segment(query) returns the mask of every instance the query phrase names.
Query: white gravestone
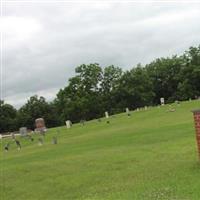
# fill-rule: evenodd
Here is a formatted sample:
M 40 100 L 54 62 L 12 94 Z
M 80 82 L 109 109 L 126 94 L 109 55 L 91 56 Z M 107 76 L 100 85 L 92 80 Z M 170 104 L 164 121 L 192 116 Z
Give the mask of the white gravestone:
M 72 123 L 70 122 L 72 121 L 68 120 L 66 121 L 66 125 L 68 129 L 71 128 Z
M 126 108 L 126 113 L 129 117 L 130 115 L 130 113 L 129 108 Z
M 160 102 L 162 106 L 165 105 L 165 101 L 163 97 L 161 99 L 160 97 Z
M 126 108 L 126 113 L 129 114 L 129 108 Z
M 108 120 L 109 116 L 109 115 L 107 111 L 105 112 L 105 116 Z
M 146 105 L 145 108 L 146 111 L 148 109 Z

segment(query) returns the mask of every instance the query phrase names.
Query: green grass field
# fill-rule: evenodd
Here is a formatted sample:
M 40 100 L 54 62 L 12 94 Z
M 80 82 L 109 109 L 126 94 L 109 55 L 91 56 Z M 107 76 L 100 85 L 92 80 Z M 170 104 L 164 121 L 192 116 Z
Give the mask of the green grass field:
M 150 108 L 146 111 L 132 112 L 129 119 L 125 113 L 110 117 L 110 124 L 106 123 L 104 118 L 101 123 L 96 120 L 87 122 L 85 126 L 78 124 L 74 125 L 70 130 L 65 127 L 54 128 L 49 130 L 45 138 L 45 142 L 43 146 L 38 146 L 36 138 L 33 143 L 25 139 L 21 139 L 23 149 L 19 152 L 14 144 L 9 152 L 2 151 L 6 141 L 5 139 L 1 145 L 0 164 L 1 171 L 0 184 L 1 189 L 0 194 L 0 200 L 93 200 L 144 200 L 155 200 L 159 199 L 168 200 L 200 200 L 200 164 L 198 160 L 194 128 L 193 116 L 190 111 L 196 108 L 200 108 L 200 101 L 182 102 L 180 106 L 173 104 L 177 112 L 166 112 L 168 105 L 161 108 Z M 56 135 L 56 130 L 59 130 L 57 145 L 51 144 L 52 137 Z

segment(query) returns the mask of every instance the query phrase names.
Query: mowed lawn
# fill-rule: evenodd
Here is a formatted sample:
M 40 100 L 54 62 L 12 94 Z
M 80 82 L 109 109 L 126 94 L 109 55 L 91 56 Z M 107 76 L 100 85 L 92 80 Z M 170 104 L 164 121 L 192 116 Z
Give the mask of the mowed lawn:
M 106 123 L 104 118 L 100 123 L 96 120 L 88 122 L 83 127 L 79 124 L 74 125 L 70 130 L 63 127 L 49 129 L 43 146 L 38 146 L 36 135 L 33 143 L 25 139 L 20 139 L 22 144 L 22 150 L 18 151 L 15 145 L 11 145 L 11 149 L 8 153 L 3 151 L 3 146 L 6 141 L 5 139 L 1 145 L 0 164 L 1 171 L 0 184 L 1 189 L 0 194 L 0 200 L 92 200 L 141 200 L 149 199 L 155 200 L 159 199 L 180 200 L 200 200 L 200 163 L 198 159 L 194 128 L 193 116 L 190 111 L 196 108 L 200 108 L 200 101 L 194 101 L 190 102 L 184 102 L 179 106 L 175 104 L 176 112 L 166 112 L 170 106 L 149 108 L 147 111 L 132 112 L 130 118 L 124 113 L 110 117 L 110 124 Z M 56 130 L 58 130 L 58 145 L 51 144 L 52 137 L 56 135 Z

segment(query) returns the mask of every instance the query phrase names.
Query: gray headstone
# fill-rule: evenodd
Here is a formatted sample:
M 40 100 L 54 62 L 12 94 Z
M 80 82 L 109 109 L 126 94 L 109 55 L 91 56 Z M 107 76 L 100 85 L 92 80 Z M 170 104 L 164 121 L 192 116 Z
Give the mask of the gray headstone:
M 27 128 L 25 127 L 21 127 L 19 130 L 21 136 L 26 136 L 27 134 Z
M 57 139 L 58 138 L 54 137 L 52 139 L 52 144 L 57 144 Z
M 9 151 L 9 147 L 10 145 L 11 144 L 7 143 L 4 148 L 4 149 L 6 152 Z

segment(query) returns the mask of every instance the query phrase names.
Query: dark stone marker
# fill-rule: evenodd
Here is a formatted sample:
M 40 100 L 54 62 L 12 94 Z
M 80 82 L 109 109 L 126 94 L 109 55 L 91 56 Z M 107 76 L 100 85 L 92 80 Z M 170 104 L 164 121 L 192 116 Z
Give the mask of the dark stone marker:
M 4 149 L 7 153 L 9 151 L 9 147 L 10 145 L 11 144 L 7 143 L 4 148 Z
M 199 160 L 200 158 L 200 109 L 196 109 L 198 110 L 194 110 L 192 111 L 194 116 L 194 120 L 196 133 L 196 138 L 198 151 L 199 155 Z
M 19 140 L 15 140 L 16 145 L 17 145 L 19 151 L 21 149 L 21 145 Z

